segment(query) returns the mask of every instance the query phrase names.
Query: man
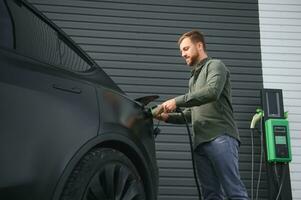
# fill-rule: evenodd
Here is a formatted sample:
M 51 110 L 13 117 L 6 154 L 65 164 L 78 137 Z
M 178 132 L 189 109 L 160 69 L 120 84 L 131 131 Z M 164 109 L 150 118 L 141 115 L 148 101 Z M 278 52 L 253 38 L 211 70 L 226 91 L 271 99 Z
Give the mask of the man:
M 194 138 L 194 151 L 199 178 L 203 194 L 205 200 L 220 199 L 224 199 L 224 195 L 233 200 L 237 200 L 248 199 L 246 189 L 240 178 L 238 166 L 238 158 L 239 136 L 237 128 L 234 119 L 231 98 L 230 73 L 224 64 L 219 60 L 208 57 L 206 50 L 206 44 L 203 35 L 197 31 L 192 31 L 184 34 L 179 38 L 178 42 L 182 56 L 188 65 L 192 67 L 191 76 L 189 83 L 189 91 L 188 93 L 166 101 L 158 107 L 155 118 L 162 120 L 168 123 L 185 123 L 180 113 L 172 112 L 178 107 L 185 107 L 184 114 L 187 120 L 192 123 Z

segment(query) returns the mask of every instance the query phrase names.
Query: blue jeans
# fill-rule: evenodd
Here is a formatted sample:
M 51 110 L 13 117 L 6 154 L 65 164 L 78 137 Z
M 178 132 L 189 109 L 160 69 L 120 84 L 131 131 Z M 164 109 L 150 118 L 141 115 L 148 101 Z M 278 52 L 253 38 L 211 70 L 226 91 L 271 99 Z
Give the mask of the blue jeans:
M 232 200 L 249 200 L 246 189 L 240 177 L 238 165 L 238 149 L 239 145 L 237 140 L 231 136 L 225 135 L 221 135 L 212 141 L 199 145 L 195 150 L 195 158 L 198 175 L 201 184 L 202 192 L 204 200 L 222 200 L 225 196 Z

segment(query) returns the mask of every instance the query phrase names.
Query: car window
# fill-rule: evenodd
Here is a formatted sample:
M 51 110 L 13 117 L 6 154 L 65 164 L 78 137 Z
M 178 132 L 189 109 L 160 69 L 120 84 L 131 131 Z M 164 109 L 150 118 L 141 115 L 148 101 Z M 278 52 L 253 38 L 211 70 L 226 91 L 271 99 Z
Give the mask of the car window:
M 76 51 L 76 49 L 72 48 L 69 41 L 59 34 L 60 33 L 43 20 L 43 18 L 32 11 L 31 9 L 24 5 L 20 6 L 14 1 L 7 1 L 7 3 L 11 12 L 15 27 L 15 46 L 16 50 L 22 54 L 42 61 L 47 63 L 67 69 L 73 71 L 78 71 L 82 72 L 91 69 L 91 65 L 88 64 Z
M 79 56 L 77 54 L 68 44 L 61 39 L 58 40 L 60 59 L 60 61 L 62 66 L 67 66 L 73 70 L 76 71 L 86 71 L 90 69 L 92 67 Z
M 7 8 L 6 3 L 4 0 L 0 0 L 0 46 L 8 48 L 13 48 L 14 41 L 13 30 L 13 25 L 9 12 Z

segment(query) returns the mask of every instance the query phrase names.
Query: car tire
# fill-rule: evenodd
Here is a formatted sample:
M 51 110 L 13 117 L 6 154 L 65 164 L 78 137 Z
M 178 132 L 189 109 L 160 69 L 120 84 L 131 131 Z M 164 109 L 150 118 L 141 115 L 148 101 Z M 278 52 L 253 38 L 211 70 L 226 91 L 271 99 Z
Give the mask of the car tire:
M 90 151 L 81 159 L 70 175 L 64 188 L 62 193 L 61 200 L 145 200 L 146 198 L 142 180 L 136 168 L 129 158 L 124 154 L 116 150 L 109 148 L 99 148 Z

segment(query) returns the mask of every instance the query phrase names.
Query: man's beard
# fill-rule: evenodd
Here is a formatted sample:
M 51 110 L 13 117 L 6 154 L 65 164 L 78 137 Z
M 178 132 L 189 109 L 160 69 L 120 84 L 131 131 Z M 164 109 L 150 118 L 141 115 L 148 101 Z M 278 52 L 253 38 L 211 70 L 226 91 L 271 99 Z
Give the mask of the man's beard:
M 190 57 L 190 62 L 186 64 L 189 66 L 193 66 L 198 63 L 199 58 L 198 60 L 199 55 L 197 54 L 195 54 Z

